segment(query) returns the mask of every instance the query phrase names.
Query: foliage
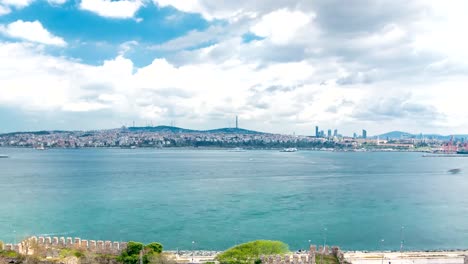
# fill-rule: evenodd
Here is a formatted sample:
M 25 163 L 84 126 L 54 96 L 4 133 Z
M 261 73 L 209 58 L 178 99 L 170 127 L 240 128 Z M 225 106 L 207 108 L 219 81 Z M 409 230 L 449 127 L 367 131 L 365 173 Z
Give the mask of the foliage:
M 132 255 L 139 254 L 142 249 L 143 249 L 144 245 L 142 243 L 138 242 L 130 241 L 129 243 L 128 241 L 126 252 L 129 254 L 127 255 Z
M 163 251 L 163 247 L 162 244 L 155 242 L 151 242 L 153 243 L 148 244 L 145 246 L 145 250 L 155 253 L 161 253 Z
M 150 243 L 145 246 L 139 242 L 130 241 L 127 245 L 127 249 L 121 253 L 121 255 L 116 259 L 120 262 L 126 264 L 138 264 L 140 257 L 140 252 L 143 251 L 143 263 L 148 264 L 152 256 L 162 253 L 163 248 L 162 244 L 155 242 Z
M 2 250 L 4 246 L 4 242 L 0 240 L 0 252 Z
M 139 255 L 130 255 L 125 251 L 116 259 L 120 262 L 126 264 L 137 264 L 139 261 Z
M 289 252 L 288 245 L 282 242 L 278 241 L 261 240 L 257 240 L 239 245 L 229 249 L 217 256 L 218 261 L 223 264 L 247 264 L 256 263 L 261 255 L 269 255 L 284 254 Z

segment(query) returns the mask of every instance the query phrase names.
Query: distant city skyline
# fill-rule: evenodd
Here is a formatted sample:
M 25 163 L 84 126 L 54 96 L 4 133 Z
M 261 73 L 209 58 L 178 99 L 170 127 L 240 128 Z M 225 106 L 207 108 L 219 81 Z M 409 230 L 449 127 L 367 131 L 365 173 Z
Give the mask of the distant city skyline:
M 19 130 L 4 132 L 0 131 L 0 135 L 5 134 L 18 132 L 21 133 L 47 131 L 101 131 L 125 128 L 159 128 L 170 127 L 196 131 L 211 131 L 219 129 L 237 129 L 263 133 L 289 136 L 293 136 L 295 135 L 300 136 L 331 139 L 336 138 L 348 138 L 363 139 L 374 138 L 378 136 L 384 136 L 387 134 L 401 134 L 397 138 L 414 137 L 421 139 L 427 136 L 430 138 L 437 135 L 438 136 L 449 138 L 452 136 L 461 136 L 462 139 L 468 138 L 468 134 L 460 133 L 442 134 L 429 132 L 427 133 L 413 133 L 408 131 L 396 130 L 387 131 L 376 134 L 368 134 L 367 129 L 362 129 L 361 134 L 354 132 L 348 134 L 344 133 L 340 133 L 338 128 L 324 130 L 317 126 L 308 134 L 302 134 L 294 132 L 290 133 L 286 133 L 262 130 L 257 130 L 240 126 L 238 116 L 235 116 L 234 126 L 230 125 L 223 127 L 196 128 L 183 126 L 177 126 L 172 120 L 170 124 L 154 124 L 151 122 L 147 122 L 143 125 L 140 125 L 133 120 L 130 125 L 126 124 L 118 127 L 114 127 L 97 129 L 48 129 L 26 130 Z M 380 138 L 385 140 L 385 137 Z M 393 135 L 391 138 L 395 138 Z
M 177 1 L 173 0 L 47 0 L 0 0 L 0 132 L 43 130 L 86 130 L 115 128 L 135 121 L 137 125 L 171 125 L 200 129 L 235 126 L 235 116 L 239 117 L 239 127 L 284 134 L 314 135 L 314 125 L 320 125 L 328 136 L 328 128 L 343 135 L 362 134 L 364 128 L 370 136 L 396 130 L 413 133 L 468 134 L 468 113 L 466 109 L 468 74 L 468 37 L 464 33 L 468 18 L 464 11 L 468 9 L 468 2 L 461 0 L 447 2 L 418 0 L 350 1 L 348 5 L 330 0 L 252 1 L 241 0 L 234 3 L 212 0 Z

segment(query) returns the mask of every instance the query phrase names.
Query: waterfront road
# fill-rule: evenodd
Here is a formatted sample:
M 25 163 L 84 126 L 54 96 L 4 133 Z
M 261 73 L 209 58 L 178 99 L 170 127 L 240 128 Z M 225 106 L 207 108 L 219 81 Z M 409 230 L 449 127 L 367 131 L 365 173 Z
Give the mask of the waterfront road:
M 437 252 L 402 252 L 404 253 L 396 252 L 346 252 L 344 255 L 347 261 L 353 264 L 468 264 L 468 251 L 441 251 Z

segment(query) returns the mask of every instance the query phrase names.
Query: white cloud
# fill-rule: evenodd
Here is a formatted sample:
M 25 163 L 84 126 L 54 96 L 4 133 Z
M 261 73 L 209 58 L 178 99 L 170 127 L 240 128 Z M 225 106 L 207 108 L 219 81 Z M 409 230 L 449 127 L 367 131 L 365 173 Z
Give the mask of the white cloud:
M 311 134 L 313 126 L 336 127 L 346 133 L 366 127 L 372 135 L 394 129 L 404 129 L 410 132 L 465 132 L 468 116 L 463 103 L 468 94 L 464 88 L 468 82 L 467 68 L 466 37 L 460 33 L 468 22 L 463 13 L 464 1 L 458 1 L 458 6 L 438 6 L 436 0 L 428 6 L 426 1 L 417 2 L 421 8 L 406 10 L 406 1 L 398 0 L 383 4 L 356 4 L 354 9 L 343 8 L 332 1 L 280 0 L 275 1 L 153 0 L 159 6 L 171 6 L 185 12 L 199 13 L 206 19 L 227 19 L 227 23 L 216 23 L 203 32 L 193 31 L 182 37 L 154 46 L 159 57 L 144 67 L 138 67 L 125 55 L 137 53 L 146 47 L 144 39 L 139 43 L 130 41 L 120 45 L 117 56 L 97 66 L 45 54 L 38 45 L 21 43 L 0 43 L 0 104 L 37 112 L 79 112 L 80 116 L 96 116 L 96 112 L 106 112 L 119 117 L 130 116 L 136 120 L 156 120 L 158 124 L 176 119 L 179 125 L 197 128 L 208 128 L 226 125 L 228 119 L 238 114 L 246 127 L 267 131 Z M 133 18 L 144 1 L 83 0 L 80 7 L 106 17 Z M 244 43 L 242 37 L 248 31 L 265 39 Z M 11 25 L 4 25 L 1 32 L 14 37 Z M 19 38 L 29 39 L 23 35 L 15 34 Z M 46 30 L 48 38 L 55 38 Z
M 88 102 L 82 101 L 84 102 L 70 102 L 67 104 L 63 105 L 61 109 L 64 111 L 77 112 L 86 112 L 100 110 L 108 108 L 105 104 L 93 102 Z
M 22 8 L 27 6 L 31 4 L 34 0 L 0 0 L 0 4 L 1 3 L 5 5 L 8 5 L 13 6 L 17 8 Z
M 3 15 L 10 13 L 11 11 L 10 7 L 13 7 L 19 9 L 23 8 L 28 6 L 36 0 L 0 0 L 0 16 Z M 69 0 L 47 0 L 48 3 L 54 5 L 60 5 L 65 3 Z
M 463 111 L 463 99 L 468 95 L 462 90 L 457 90 L 467 82 L 466 77 L 449 82 L 434 83 L 424 89 L 420 86 L 395 82 L 380 83 L 378 91 L 372 84 L 342 86 L 333 84 L 321 85 L 315 80 L 321 77 L 320 69 L 328 67 L 325 62 L 316 66 L 309 61 L 277 63 L 262 67 L 257 63 L 240 61 L 233 58 L 222 62 L 193 63 L 177 67 L 164 59 L 156 59 L 148 66 L 136 68 L 132 61 L 122 56 L 106 61 L 102 65 L 94 66 L 46 55 L 33 44 L 0 43 L 0 104 L 25 109 L 36 112 L 78 112 L 92 116 L 94 112 L 104 110 L 123 116 L 131 116 L 137 120 L 156 120 L 159 124 L 174 119 L 184 127 L 207 128 L 219 126 L 234 115 L 238 114 L 246 127 L 275 132 L 288 132 L 295 127 L 297 132 L 310 134 L 313 125 L 319 123 L 323 126 L 341 127 L 347 124 L 349 129 L 366 127 L 371 131 L 385 132 L 388 126 L 357 119 L 356 111 L 365 111 L 370 98 L 380 98 L 405 96 L 407 90 L 411 90 L 411 97 L 406 97 L 401 109 L 383 108 L 373 103 L 373 107 L 387 116 L 398 118 L 398 124 L 415 131 L 423 123 L 426 128 L 438 132 L 431 121 L 423 118 L 437 111 L 450 118 L 434 120 L 443 128 L 461 129 L 463 124 L 456 120 L 468 118 L 468 114 Z M 442 87 L 454 87 L 450 91 L 459 95 L 456 104 L 449 96 L 439 97 Z M 395 125 L 394 119 L 387 119 L 387 124 Z M 418 114 L 422 120 L 413 120 Z M 328 111 L 332 105 L 334 110 Z
M 468 23 L 468 17 L 465 12 L 468 8 L 468 2 L 463 0 L 454 0 L 449 4 L 438 1 L 427 1 L 427 16 L 419 21 L 415 22 L 413 26 L 416 33 L 412 44 L 416 51 L 421 52 L 435 52 L 442 55 L 461 59 L 468 59 L 468 51 L 466 48 L 468 45 L 468 37 L 464 32 Z
M 228 17 L 234 14 L 219 14 L 215 13 L 211 10 L 207 9 L 199 0 L 153 0 L 154 3 L 161 7 L 165 7 L 170 6 L 179 10 L 180 11 L 190 13 L 200 13 L 204 18 L 208 20 L 212 20 L 216 18 L 224 18 Z
M 8 14 L 11 12 L 10 8 L 9 8 L 6 6 L 4 6 L 0 4 L 0 16 Z
M 59 5 L 63 4 L 67 2 L 67 0 L 46 0 L 50 3 L 49 4 Z
M 23 39 L 29 41 L 50 45 L 61 46 L 65 46 L 66 42 L 62 38 L 55 36 L 45 29 L 39 21 L 35 21 L 31 22 L 20 20 L 18 20 L 5 26 L 0 24 L 0 32 L 10 37 Z
M 201 13 L 203 12 L 203 8 L 201 3 L 197 0 L 155 0 L 154 2 L 160 6 L 162 7 L 171 6 L 179 10 L 184 12 L 197 13 Z
M 104 17 L 121 19 L 132 18 L 134 17 L 136 12 L 143 6 L 143 2 L 140 0 L 121 0 L 117 1 L 105 0 L 82 0 L 80 4 L 80 8 L 84 10 L 90 11 Z
M 242 0 L 229 2 L 230 1 L 206 0 L 152 0 L 155 4 L 161 7 L 172 7 L 186 13 L 197 13 L 207 20 L 211 21 L 215 19 L 220 19 L 227 20 L 230 22 L 235 22 L 243 18 L 253 18 L 257 16 L 258 9 L 269 5 L 268 11 L 272 7 L 274 8 L 277 4 L 267 0 L 255 1 L 256 2 Z M 281 0 L 277 3 L 285 1 Z
M 299 11 L 290 11 L 285 9 L 281 9 L 270 13 L 263 16 L 251 29 L 252 32 L 258 36 L 270 38 L 273 43 L 282 45 L 287 44 L 294 38 L 297 37 L 297 32 L 308 24 L 314 16 L 305 14 Z

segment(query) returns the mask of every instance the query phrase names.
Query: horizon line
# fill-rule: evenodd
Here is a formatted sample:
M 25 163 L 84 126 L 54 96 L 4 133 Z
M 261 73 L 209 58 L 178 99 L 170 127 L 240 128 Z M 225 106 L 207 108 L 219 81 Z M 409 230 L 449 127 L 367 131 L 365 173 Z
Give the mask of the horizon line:
M 126 128 L 126 129 L 135 128 L 160 128 L 162 127 L 173 128 L 192 131 L 195 132 L 206 132 L 225 129 L 244 130 L 264 134 L 290 135 L 303 136 L 316 137 L 313 132 L 309 135 L 280 133 L 259 131 L 245 128 L 237 127 L 223 127 L 208 129 L 195 129 L 180 127 L 179 126 L 165 125 L 152 126 L 148 125 L 144 126 L 126 126 L 124 125 L 120 127 L 109 128 L 105 128 L 78 130 L 74 129 L 70 130 L 62 129 L 47 129 L 31 130 L 4 132 L 0 132 L 0 136 L 2 135 L 22 133 L 27 134 L 27 133 L 50 132 L 82 132 L 101 131 L 121 129 Z M 373 135 L 368 136 L 367 138 L 377 137 L 392 133 L 397 133 L 406 134 L 410 136 L 422 136 L 455 137 L 468 137 L 468 133 L 456 133 L 445 135 L 447 134 L 429 133 L 412 133 L 399 130 L 395 130 L 387 132 L 381 134 Z M 349 137 L 353 138 L 353 136 L 340 135 L 343 137 Z M 357 138 L 362 138 L 360 134 Z

